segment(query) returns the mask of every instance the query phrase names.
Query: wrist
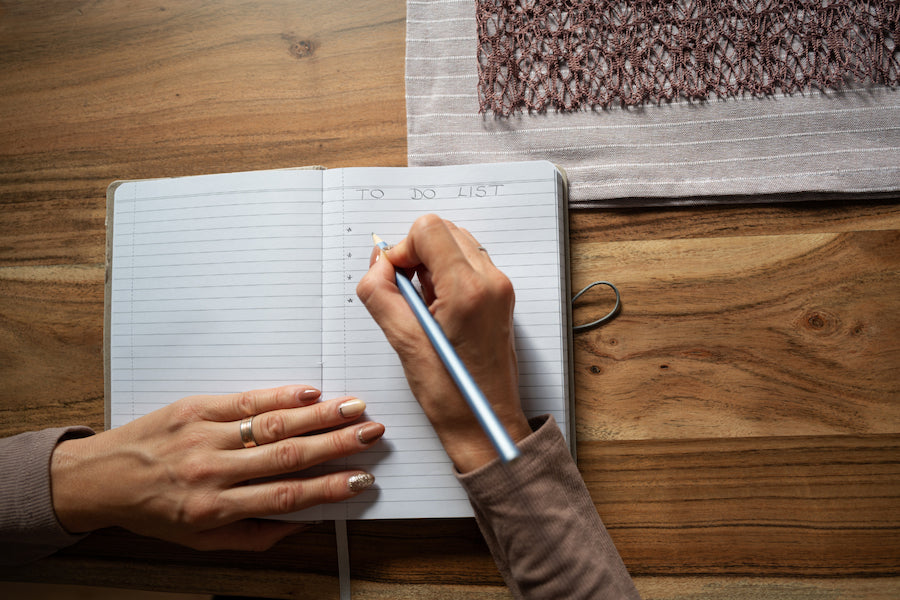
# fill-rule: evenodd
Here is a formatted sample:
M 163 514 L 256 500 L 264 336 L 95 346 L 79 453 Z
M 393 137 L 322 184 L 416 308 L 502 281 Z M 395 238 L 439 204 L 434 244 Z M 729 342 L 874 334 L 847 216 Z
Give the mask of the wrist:
M 51 495 L 54 510 L 58 521 L 65 530 L 73 534 L 85 533 L 108 526 L 100 517 L 99 504 L 90 496 L 89 485 L 97 473 L 87 466 L 91 448 L 96 436 L 65 440 L 58 444 L 51 455 L 50 467 Z
M 469 427 L 465 431 L 454 434 L 449 432 L 438 432 L 447 453 L 459 473 L 466 473 L 479 468 L 498 458 L 498 454 L 489 438 L 477 424 L 473 427 Z M 503 419 L 504 427 L 514 442 L 517 444 L 533 433 L 523 413 L 515 418 Z

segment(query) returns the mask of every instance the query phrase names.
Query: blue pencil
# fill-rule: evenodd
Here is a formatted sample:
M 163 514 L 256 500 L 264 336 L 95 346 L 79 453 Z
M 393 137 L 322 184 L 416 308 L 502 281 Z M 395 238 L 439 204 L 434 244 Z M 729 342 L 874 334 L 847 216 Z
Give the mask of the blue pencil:
M 411 282 L 400 269 L 395 269 L 395 277 L 398 288 L 414 313 L 439 356 L 485 432 L 491 441 L 503 462 L 508 462 L 519 456 L 519 450 L 495 414 L 489 402 L 471 375 Z M 374 243 L 383 251 L 388 249 L 388 245 L 373 233 Z

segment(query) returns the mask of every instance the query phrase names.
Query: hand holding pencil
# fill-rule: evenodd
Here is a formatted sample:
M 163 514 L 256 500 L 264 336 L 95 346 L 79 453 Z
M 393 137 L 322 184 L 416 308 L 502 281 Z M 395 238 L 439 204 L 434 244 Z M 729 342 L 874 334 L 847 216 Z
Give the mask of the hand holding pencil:
M 436 431 L 450 457 L 461 473 L 472 470 L 498 457 L 493 443 L 482 427 L 396 284 L 394 267 L 417 273 L 423 288 L 425 303 L 492 407 L 499 421 L 515 442 L 532 433 L 519 401 L 517 363 L 514 349 L 512 315 L 515 295 L 510 282 L 493 264 L 488 255 L 471 234 L 434 215 L 425 215 L 416 221 L 405 239 L 385 252 L 386 260 L 379 260 L 381 250 L 373 251 L 369 272 L 360 281 L 357 292 L 401 359 L 410 386 Z

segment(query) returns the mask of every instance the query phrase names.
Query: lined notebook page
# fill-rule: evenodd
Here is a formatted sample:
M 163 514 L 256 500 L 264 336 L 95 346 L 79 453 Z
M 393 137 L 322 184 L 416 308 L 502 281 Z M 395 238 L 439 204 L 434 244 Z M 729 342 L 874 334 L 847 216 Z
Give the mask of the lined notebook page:
M 472 516 L 471 508 L 453 473 L 452 466 L 431 427 L 408 388 L 400 363 L 385 337 L 355 295 L 356 284 L 368 268 L 373 231 L 390 243 L 402 240 L 415 218 L 432 211 L 470 230 L 488 250 L 494 263 L 510 277 L 516 290 L 515 321 L 523 400 L 529 416 L 553 412 L 563 431 L 567 431 L 566 358 L 566 314 L 560 224 L 566 213 L 560 202 L 557 170 L 548 162 L 428 168 L 372 168 L 326 171 L 324 175 L 325 262 L 324 289 L 324 383 L 329 394 L 358 394 L 367 401 L 369 418 L 385 423 L 386 435 L 377 446 L 350 459 L 353 465 L 373 472 L 377 486 L 340 505 L 322 507 L 323 518 L 400 518 Z
M 286 170 L 121 183 L 114 193 L 110 336 L 110 426 L 116 427 L 187 395 L 227 393 L 293 383 L 321 384 L 321 171 Z

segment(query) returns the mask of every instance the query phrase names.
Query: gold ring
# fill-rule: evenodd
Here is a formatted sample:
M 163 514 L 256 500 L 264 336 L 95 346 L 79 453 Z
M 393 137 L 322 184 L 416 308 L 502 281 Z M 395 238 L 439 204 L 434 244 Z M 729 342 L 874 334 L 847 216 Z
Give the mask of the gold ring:
M 253 416 L 245 418 L 240 422 L 240 434 L 242 443 L 244 448 L 249 448 L 257 446 L 258 444 L 254 437 L 252 429 L 252 424 Z

